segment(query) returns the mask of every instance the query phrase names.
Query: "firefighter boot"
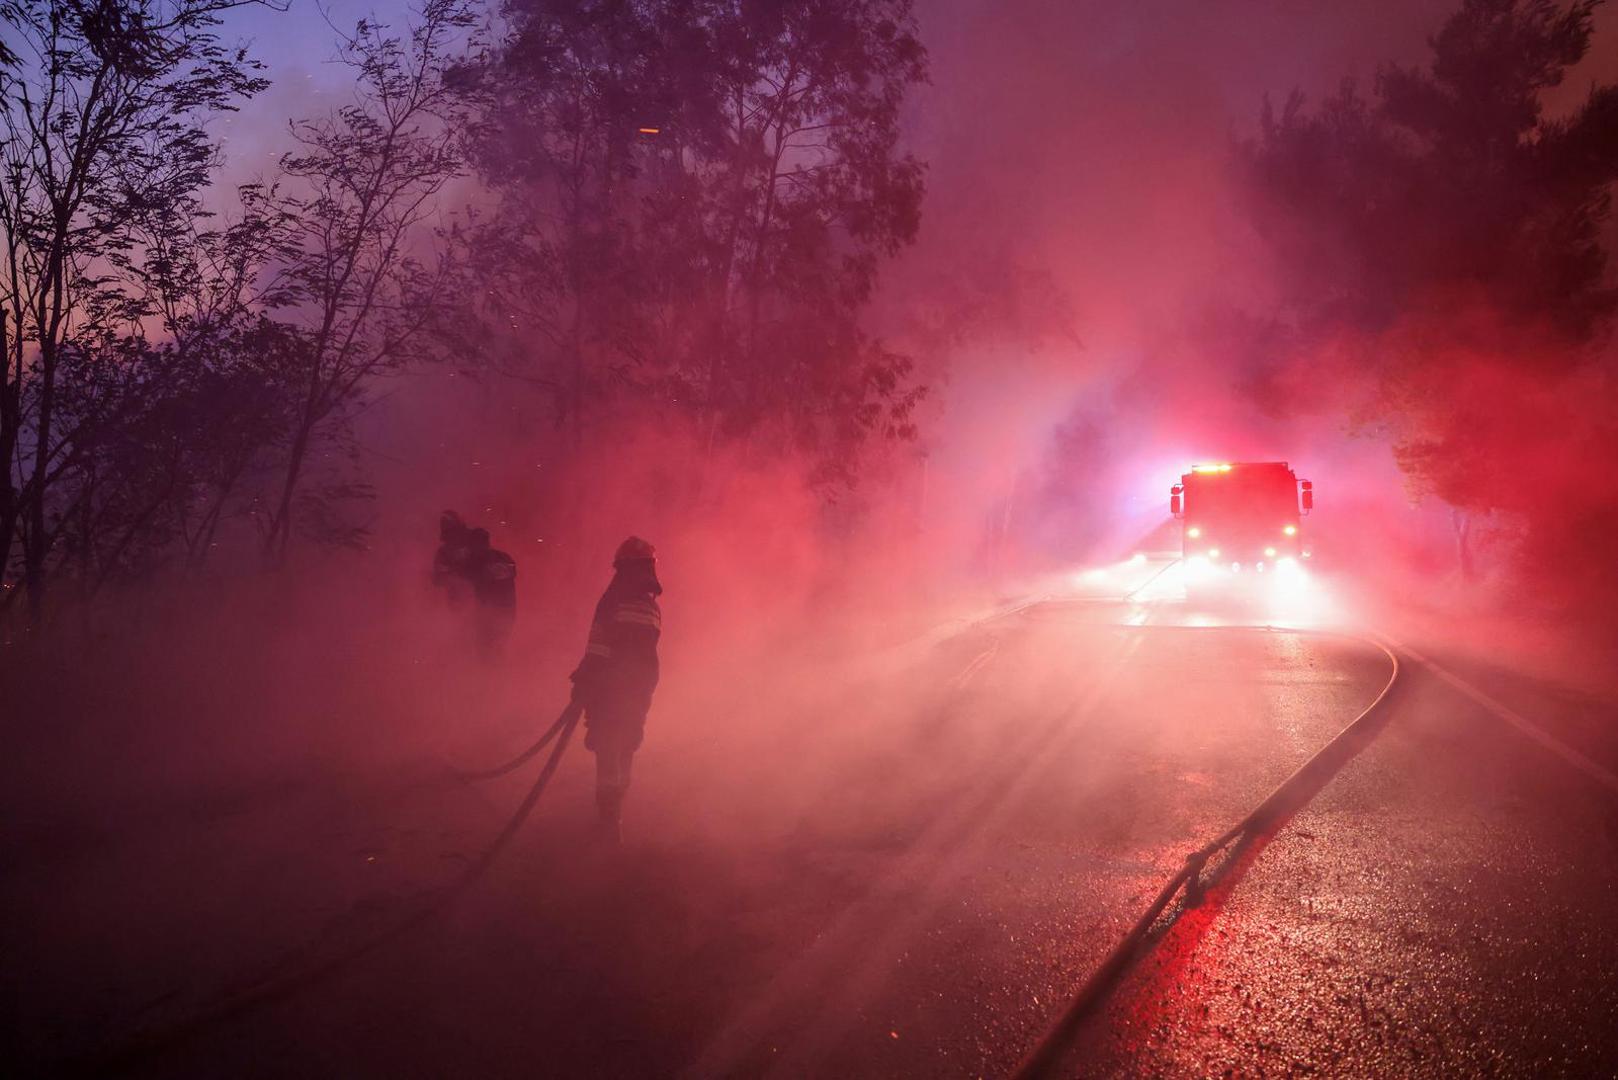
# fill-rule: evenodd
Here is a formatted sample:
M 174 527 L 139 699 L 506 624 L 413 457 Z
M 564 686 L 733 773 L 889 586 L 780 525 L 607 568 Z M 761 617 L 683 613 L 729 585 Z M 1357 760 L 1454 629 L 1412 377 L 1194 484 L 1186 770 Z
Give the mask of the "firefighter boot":
M 604 846 L 615 847 L 621 844 L 621 816 L 623 797 L 623 791 L 615 787 L 598 787 L 596 795 L 598 814 L 596 833 L 598 841 Z
M 597 776 L 596 797 L 598 812 L 598 834 L 604 843 L 613 846 L 621 843 L 621 820 L 623 804 L 629 783 L 630 763 L 633 752 L 604 746 L 596 752 Z

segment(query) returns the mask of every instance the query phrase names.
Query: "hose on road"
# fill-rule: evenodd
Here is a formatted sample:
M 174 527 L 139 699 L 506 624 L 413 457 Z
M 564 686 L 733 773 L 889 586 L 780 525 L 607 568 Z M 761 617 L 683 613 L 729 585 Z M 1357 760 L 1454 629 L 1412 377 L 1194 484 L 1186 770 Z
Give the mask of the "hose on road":
M 123 1070 L 194 1037 L 215 1026 L 316 987 L 346 967 L 425 924 L 441 912 L 489 869 L 530 815 L 557 770 L 582 713 L 582 707 L 571 703 L 541 739 L 511 762 L 496 769 L 461 775 L 478 780 L 506 774 L 532 758 L 554 740 L 555 746 L 529 791 L 483 853 L 457 878 L 441 888 L 418 909 L 390 927 L 314 963 L 283 974 L 273 974 L 221 994 L 185 1020 L 162 1029 L 138 1035 L 120 1045 L 79 1063 L 85 1071 L 97 1074 Z
M 1184 890 L 1187 908 L 1201 902 L 1204 885 L 1201 872 L 1211 858 L 1240 838 L 1254 836 L 1301 808 L 1360 748 L 1357 743 L 1371 727 L 1372 718 L 1379 714 L 1400 676 L 1400 660 L 1393 650 L 1375 638 L 1317 630 L 1264 626 L 1223 626 L 1197 627 L 1144 625 L 1132 629 L 1205 631 L 1216 630 L 1258 630 L 1344 638 L 1374 647 L 1385 655 L 1392 667 L 1386 684 L 1369 705 L 1238 822 L 1186 857 L 1183 866 L 1160 890 L 1152 902 L 1082 986 L 1013 1075 L 1016 1080 L 1028 1080 L 1051 1075 L 1081 1023 L 1093 1012 L 1131 963 L 1165 909 Z
M 1138 595 L 1160 579 L 1170 570 L 1181 563 L 1181 558 L 1174 558 L 1167 562 L 1145 581 L 1126 592 L 1122 598 L 1125 602 L 1134 600 Z
M 575 703 L 570 703 L 546 732 L 531 746 L 503 765 L 485 770 L 466 770 L 452 769 L 456 776 L 463 781 L 484 781 L 501 777 L 519 768 L 541 752 L 571 720 L 576 722 L 581 707 Z

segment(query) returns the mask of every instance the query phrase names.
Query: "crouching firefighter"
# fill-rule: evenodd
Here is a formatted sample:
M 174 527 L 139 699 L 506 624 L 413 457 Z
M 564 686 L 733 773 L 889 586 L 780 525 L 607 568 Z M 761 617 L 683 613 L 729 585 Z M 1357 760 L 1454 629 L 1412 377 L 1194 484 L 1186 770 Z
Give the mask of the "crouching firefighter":
M 632 536 L 620 545 L 614 557 L 614 577 L 596 606 L 584 659 L 572 675 L 574 702 L 583 706 L 586 726 L 585 746 L 595 754 L 597 770 L 596 796 L 600 834 L 607 843 L 619 843 L 622 806 L 629 783 L 632 758 L 642 741 L 645 723 L 659 675 L 657 648 L 661 630 L 661 613 L 657 598 L 661 593 L 653 545 Z
M 508 553 L 492 548 L 490 535 L 485 528 L 469 529 L 468 553 L 463 563 L 463 575 L 470 580 L 476 604 L 475 623 L 478 646 L 485 659 L 499 656 L 511 632 L 516 617 L 516 562 Z
M 450 606 L 457 607 L 464 601 L 467 590 L 466 569 L 471 553 L 471 531 L 457 512 L 446 509 L 439 518 L 440 544 L 434 556 L 430 579 L 435 587 L 442 588 Z

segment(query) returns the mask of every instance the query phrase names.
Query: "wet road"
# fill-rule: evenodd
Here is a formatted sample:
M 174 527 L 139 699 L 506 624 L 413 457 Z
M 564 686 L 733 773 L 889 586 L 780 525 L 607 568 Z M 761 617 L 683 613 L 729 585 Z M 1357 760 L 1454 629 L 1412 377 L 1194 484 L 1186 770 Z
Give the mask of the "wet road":
M 1241 817 L 1374 698 L 1389 676 L 1386 657 L 1362 641 L 1249 627 L 1251 613 L 1204 609 L 1156 586 L 1126 601 L 1098 582 L 955 630 L 924 649 L 846 667 L 771 711 L 768 675 L 746 676 L 674 706 L 695 716 L 753 704 L 760 722 L 716 736 L 694 722 L 650 746 L 639 768 L 629 846 L 613 854 L 587 844 L 588 765 L 573 759 L 513 851 L 441 916 L 292 996 L 202 1025 L 120 1066 L 148 1076 L 1007 1076 L 1188 853 Z M 1281 828 L 1250 847 L 1199 908 L 1174 913 L 1061 1059 L 1065 1075 L 1618 1075 L 1617 792 L 1574 770 L 1412 663 L 1377 739 Z M 185 1022 L 242 973 L 307 965 L 406 916 L 430 889 L 452 879 L 524 789 L 523 778 L 475 789 L 448 785 L 424 762 L 419 771 L 356 790 L 292 787 L 211 821 L 156 829 L 138 844 L 52 870 L 53 913 L 28 912 L 6 990 L 20 1060 L 41 1073 L 80 1053 Z M 1460 672 L 1606 766 L 1610 704 L 1479 669 Z

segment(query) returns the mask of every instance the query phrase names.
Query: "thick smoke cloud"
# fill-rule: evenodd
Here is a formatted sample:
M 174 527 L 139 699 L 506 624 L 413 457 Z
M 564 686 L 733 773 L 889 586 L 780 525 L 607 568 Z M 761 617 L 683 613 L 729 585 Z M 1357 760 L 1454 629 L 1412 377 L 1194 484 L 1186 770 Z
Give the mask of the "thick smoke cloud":
M 952 343 L 938 426 L 929 436 L 945 473 L 933 482 L 960 491 L 982 516 L 980 534 L 1011 499 L 1025 553 L 1035 561 L 1080 557 L 1135 542 L 1165 515 L 1167 486 L 1195 459 L 1257 456 L 1307 460 L 1312 445 L 1341 442 L 1341 424 L 1326 412 L 1277 421 L 1255 406 L 1245 388 L 1268 354 L 1262 312 L 1273 291 L 1263 253 L 1232 192 L 1231 137 L 1252 121 L 1267 92 L 1326 91 L 1341 74 L 1370 74 L 1381 60 L 1411 56 L 1443 6 L 1388 5 L 1374 17 L 1365 10 L 1166 5 L 1025 3 L 1006 6 L 931 5 L 923 17 L 936 68 L 934 83 L 913 105 L 913 139 L 929 165 L 928 227 L 890 284 L 894 307 L 909 315 L 947 273 L 972 283 L 991 267 L 996 308 L 970 341 Z
M 1364 570 L 1433 598 L 1450 583 L 1468 605 L 1450 507 L 1400 470 L 1399 432 L 1367 416 L 1366 401 L 1377 394 L 1375 354 L 1401 346 L 1397 339 L 1324 347 L 1286 325 L 1282 303 L 1295 283 L 1255 228 L 1254 207 L 1234 149 L 1254 137 L 1266 98 L 1278 108 L 1296 90 L 1311 107 L 1351 80 L 1368 89 L 1384 64 L 1419 67 L 1430 61 L 1428 41 L 1456 5 L 1437 3 L 1314 7 L 1085 4 L 935 5 L 927 24 L 938 75 L 915 109 L 914 135 L 930 165 L 928 230 L 891 285 L 900 309 L 949 266 L 962 281 L 993 265 L 1013 293 L 1030 277 L 1062 296 L 1071 339 L 1048 334 L 1032 348 L 998 349 L 979 340 L 955 348 L 937 435 L 941 456 L 964 463 L 953 479 L 981 515 L 979 535 L 991 535 L 1008 499 L 1024 525 L 1016 534 L 1035 563 L 1080 556 L 1099 546 L 1111 556 L 1162 519 L 1167 486 L 1195 459 L 1288 459 L 1317 482 L 1322 510 L 1313 523 L 1317 545 L 1346 553 L 1368 545 L 1384 554 Z M 1597 10 L 1595 48 L 1564 82 L 1543 95 L 1548 117 L 1577 109 L 1591 84 L 1613 76 L 1614 12 Z M 1477 525 L 1469 555 L 1510 589 L 1522 569 L 1509 520 Z M 1546 493 L 1572 483 L 1590 439 L 1492 448 L 1500 461 L 1538 452 L 1546 458 Z M 1458 334 L 1447 358 L 1434 365 L 1434 392 L 1468 383 Z M 1002 334 L 1040 321 L 1010 303 Z M 1581 395 L 1541 389 L 1527 401 L 1556 397 L 1561 415 Z M 1575 421 L 1572 430 L 1592 431 L 1594 416 Z M 1525 431 L 1557 428 L 1525 419 Z
M 1356 508 L 1340 525 L 1367 533 L 1365 511 L 1375 504 L 1380 527 L 1413 539 L 1404 554 L 1421 575 L 1451 559 L 1448 513 L 1439 505 L 1416 511 L 1389 465 L 1386 433 L 1356 425 L 1344 371 L 1296 352 L 1268 321 L 1281 290 L 1265 243 L 1255 234 L 1233 165 L 1233 142 L 1253 135 L 1265 96 L 1279 102 L 1295 89 L 1317 102 L 1350 78 L 1367 86 L 1383 63 L 1419 64 L 1453 3 L 1281 8 L 1269 4 L 925 3 L 916 14 L 931 60 L 931 81 L 906 104 L 903 137 L 927 166 L 927 200 L 917 245 L 884 271 L 874 328 L 914 356 L 929 388 L 918 446 L 895 448 L 833 520 L 858 507 L 882 539 L 920 528 L 927 537 L 905 560 L 927 567 L 917 576 L 956 578 L 1113 552 L 1151 533 L 1168 485 L 1189 462 L 1205 458 L 1287 458 L 1316 478 L 1324 505 Z M 385 455 L 408 464 L 409 484 L 376 506 L 380 545 L 433 512 L 411 494 L 432 490 L 438 503 L 501 503 L 526 522 L 555 486 L 490 481 L 492 462 L 535 457 L 537 417 L 494 425 L 511 439 L 502 446 L 478 410 L 427 421 L 421 408 L 391 409 L 406 392 L 384 403 L 370 422 L 380 485 L 391 492 Z M 262 33 L 268 12 L 244 19 L 291 82 L 279 79 L 261 109 L 232 122 L 230 170 L 272 157 L 279 126 L 258 119 L 331 96 L 327 70 Z M 1615 64 L 1597 48 L 1569 81 L 1548 95 L 1549 111 L 1566 110 Z M 826 535 L 826 515 L 794 510 L 790 528 L 815 538 Z M 478 431 L 468 442 L 449 435 L 441 456 L 419 452 L 445 440 L 437 425 Z M 506 540 L 547 564 L 535 536 Z M 1597 35 L 1611 36 L 1615 13 L 1600 11 Z

